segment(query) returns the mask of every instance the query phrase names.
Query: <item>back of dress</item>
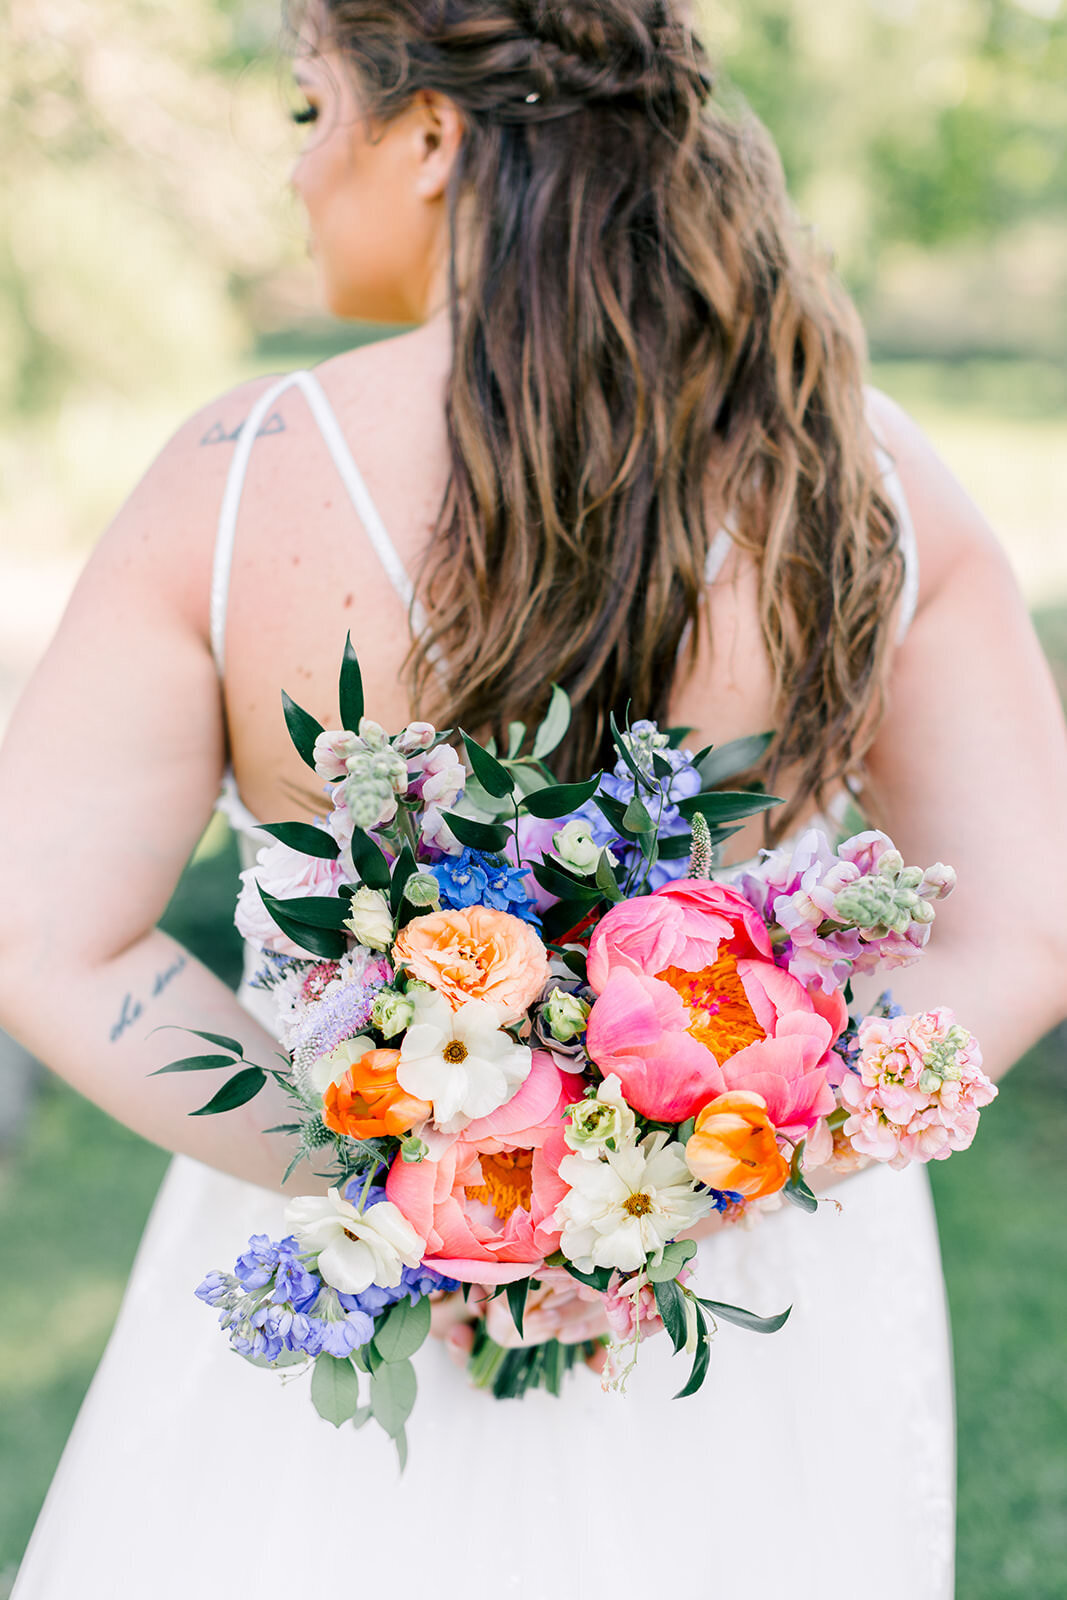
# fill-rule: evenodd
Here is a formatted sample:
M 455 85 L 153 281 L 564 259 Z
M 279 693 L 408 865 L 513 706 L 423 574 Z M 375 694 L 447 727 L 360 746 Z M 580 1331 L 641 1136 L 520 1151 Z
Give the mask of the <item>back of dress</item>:
M 312 1579 L 406 1594 L 418 1585 L 447 1600 L 482 1582 L 517 1600 L 604 1600 L 621 1592 L 658 1593 L 667 1581 L 694 1597 L 776 1594 L 785 1582 L 800 1600 L 845 1600 L 860 1582 L 869 1600 L 951 1600 L 954 1472 L 950 1354 L 936 1233 L 924 1169 L 871 1168 L 845 1182 L 813 1218 L 786 1206 L 748 1227 L 725 1228 L 702 1243 L 694 1263 L 700 1293 L 767 1313 L 794 1306 L 786 1328 L 766 1339 L 723 1325 L 715 1337 L 711 1377 L 697 1395 L 677 1404 L 669 1341 L 650 1341 L 624 1397 L 605 1393 L 589 1370 L 575 1370 L 558 1400 L 541 1390 L 509 1403 L 474 1390 L 433 1339 L 415 1358 L 421 1397 L 409 1424 L 410 1462 L 402 1476 L 384 1435 L 326 1424 L 313 1411 L 301 1381 L 268 1383 L 230 1351 L 194 1290 L 208 1265 L 228 1265 L 251 1234 L 284 1235 L 284 1198 L 179 1156 L 172 1163 L 149 1222 L 114 1333 L 75 1427 L 14 1591 L 15 1599 L 186 1600 L 190 1593 L 227 1595 L 236 1585 L 268 1598 L 301 1592 Z M 314 375 L 296 372 L 265 391 L 242 431 L 223 503 L 212 593 L 212 640 L 220 675 L 225 671 L 227 602 L 243 480 L 262 421 L 285 390 L 296 384 L 308 403 L 370 546 L 405 604 L 411 585 L 331 407 Z M 228 772 L 219 804 L 239 834 L 246 863 L 264 840 Z M 908 1519 L 907 1538 L 880 1538 L 872 1561 L 871 1493 L 881 1488 Z M 916 574 L 908 511 L 887 462 L 886 487 L 896 496 L 910 558 L 904 627 L 913 608 Z M 241 1003 L 269 1023 L 263 994 L 248 983 L 260 952 L 248 946 Z M 842 1397 L 836 1368 L 844 1350 L 854 1354 L 854 1388 Z M 581 1494 L 599 1509 L 593 1518 L 574 1512 Z M 729 549 L 726 533 L 713 544 L 713 563 Z M 662 1544 L 662 1528 L 678 1530 L 668 1555 Z

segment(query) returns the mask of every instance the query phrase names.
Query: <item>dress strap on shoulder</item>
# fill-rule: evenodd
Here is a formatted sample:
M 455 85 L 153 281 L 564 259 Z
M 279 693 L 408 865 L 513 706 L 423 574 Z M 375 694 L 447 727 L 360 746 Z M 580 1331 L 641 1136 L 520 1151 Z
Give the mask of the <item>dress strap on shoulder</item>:
M 902 482 L 894 460 L 886 448 L 876 438 L 875 446 L 882 477 L 882 487 L 885 495 L 892 504 L 897 516 L 899 541 L 904 563 L 904 579 L 901 592 L 897 637 L 897 644 L 903 641 L 914 619 L 918 604 L 920 580 L 918 548 L 914 524 Z
M 396 593 L 410 614 L 413 631 L 418 635 L 426 630 L 426 614 L 415 599 L 413 586 L 354 459 L 331 404 L 315 375 L 300 369 L 284 376 L 264 391 L 255 404 L 241 430 L 230 468 L 219 516 L 213 566 L 210 617 L 212 651 L 220 678 L 224 671 L 226 619 L 237 521 L 252 449 L 272 406 L 288 388 L 298 387 L 303 394 L 336 469 L 370 543 Z

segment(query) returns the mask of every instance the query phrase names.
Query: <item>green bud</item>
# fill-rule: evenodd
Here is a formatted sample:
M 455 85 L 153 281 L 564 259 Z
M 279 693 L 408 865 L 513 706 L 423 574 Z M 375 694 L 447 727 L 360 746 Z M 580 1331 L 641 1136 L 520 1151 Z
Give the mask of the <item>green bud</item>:
M 412 999 L 407 995 L 390 988 L 382 988 L 376 995 L 372 1006 L 371 1017 L 372 1026 L 380 1032 L 385 1039 L 390 1039 L 405 1031 L 410 1026 L 414 1016 L 415 1007 Z
M 416 1135 L 410 1133 L 401 1143 L 400 1151 L 401 1159 L 407 1164 L 417 1164 L 424 1160 L 429 1152 L 428 1146 Z
M 553 1036 L 561 1043 L 567 1043 L 584 1031 L 591 1007 L 574 995 L 557 988 L 552 991 L 545 1005 L 544 1012 L 545 1020 Z
M 440 907 L 440 886 L 435 876 L 431 873 L 417 872 L 408 879 L 404 891 L 405 898 L 418 907 Z

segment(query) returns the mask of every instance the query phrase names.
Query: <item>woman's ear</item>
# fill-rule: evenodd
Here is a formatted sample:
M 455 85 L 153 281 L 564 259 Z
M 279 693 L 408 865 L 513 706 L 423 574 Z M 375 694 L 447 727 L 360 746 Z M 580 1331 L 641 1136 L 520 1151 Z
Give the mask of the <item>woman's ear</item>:
M 430 201 L 440 199 L 445 193 L 464 134 L 464 123 L 461 113 L 453 101 L 435 91 L 425 90 L 418 93 L 413 104 L 417 162 L 415 191 L 419 198 Z

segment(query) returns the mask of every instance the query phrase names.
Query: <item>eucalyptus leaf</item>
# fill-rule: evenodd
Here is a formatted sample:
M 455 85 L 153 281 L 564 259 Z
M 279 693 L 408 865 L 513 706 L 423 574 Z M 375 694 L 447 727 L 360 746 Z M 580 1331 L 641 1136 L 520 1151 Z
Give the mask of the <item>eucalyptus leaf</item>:
M 227 1081 L 206 1104 L 189 1114 L 195 1116 L 223 1113 L 244 1105 L 258 1093 L 266 1082 L 267 1075 L 262 1068 L 251 1066 L 240 1071 Z
M 532 758 L 536 761 L 543 760 L 558 747 L 566 733 L 571 719 L 571 704 L 569 696 L 559 685 L 553 684 L 550 701 L 544 718 L 536 731 L 532 749 Z
M 665 1246 L 660 1264 L 647 1266 L 646 1271 L 649 1280 L 654 1283 L 667 1281 L 676 1277 L 690 1259 L 695 1255 L 697 1247 L 696 1242 L 691 1239 L 673 1241 Z
M 704 788 L 710 788 L 754 767 L 762 758 L 774 738 L 773 732 L 743 737 L 701 753 L 695 762 Z
M 293 701 L 286 693 L 282 691 L 283 710 L 286 724 L 292 743 L 305 764 L 315 770 L 314 751 L 315 742 L 324 730 L 318 721 Z
M 324 1354 L 316 1358 L 311 1384 L 312 1403 L 319 1415 L 336 1427 L 353 1418 L 359 1403 L 359 1380 L 351 1361 Z
M 445 819 L 458 841 L 465 846 L 486 853 L 498 854 L 504 850 L 511 836 L 511 830 L 503 824 L 480 822 L 455 812 L 445 812 Z
M 342 729 L 358 734 L 360 721 L 364 714 L 364 696 L 361 673 L 349 633 L 346 638 L 339 678 L 339 705 Z
M 383 1363 L 372 1375 L 370 1385 L 370 1401 L 374 1418 L 389 1436 L 395 1439 L 401 1434 L 414 1406 L 417 1390 L 417 1382 L 414 1368 L 409 1360 Z
M 594 777 L 581 783 L 555 785 L 538 789 L 524 797 L 521 804 L 530 815 L 544 819 L 550 819 L 562 817 L 576 810 L 593 798 L 603 775 L 598 771 Z
M 363 884 L 371 889 L 388 890 L 390 883 L 390 871 L 389 864 L 384 854 L 376 843 L 365 830 L 357 827 L 353 829 L 351 848 L 353 864 Z
M 340 846 L 330 833 L 324 829 L 300 822 L 285 822 L 277 824 L 259 824 L 259 831 L 265 832 L 289 847 L 306 855 L 326 859 L 336 859 L 340 853 Z
M 479 743 L 461 729 L 461 733 L 472 770 L 478 781 L 491 796 L 500 799 L 505 798 L 514 792 L 514 780 L 503 765 Z
M 150 1076 L 161 1075 L 169 1073 L 217 1069 L 234 1065 L 234 1059 L 228 1055 L 203 1055 L 180 1059 L 154 1072 Z
M 385 1363 L 407 1360 L 421 1347 L 430 1330 L 430 1301 L 425 1295 L 414 1303 L 406 1296 L 393 1306 L 379 1322 L 374 1337 L 374 1347 Z
M 351 1418 L 354 1428 L 358 1430 L 365 1426 L 371 1420 L 373 1413 L 369 1404 L 362 1406 L 358 1406 Z

